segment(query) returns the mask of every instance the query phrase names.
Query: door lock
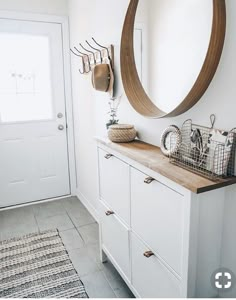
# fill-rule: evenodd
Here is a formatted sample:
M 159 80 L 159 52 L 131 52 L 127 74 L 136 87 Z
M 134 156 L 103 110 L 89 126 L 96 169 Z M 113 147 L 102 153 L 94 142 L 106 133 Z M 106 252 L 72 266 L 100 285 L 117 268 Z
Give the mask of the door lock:
M 63 119 L 63 114 L 62 113 L 58 113 L 57 116 L 57 118 L 61 119 L 62 117 Z
M 63 129 L 64 131 L 64 126 L 63 125 L 59 125 L 58 128 L 58 130 L 62 131 Z

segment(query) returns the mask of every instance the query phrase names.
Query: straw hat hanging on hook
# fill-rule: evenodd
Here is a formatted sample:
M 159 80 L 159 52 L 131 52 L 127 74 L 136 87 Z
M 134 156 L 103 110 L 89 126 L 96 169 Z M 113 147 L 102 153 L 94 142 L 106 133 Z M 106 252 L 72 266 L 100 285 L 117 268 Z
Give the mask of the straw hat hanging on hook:
M 110 64 L 108 63 L 101 63 L 103 64 L 95 65 L 95 66 L 92 71 L 92 84 L 95 90 L 103 92 L 108 92 L 111 94 L 111 98 L 113 95 L 114 75 Z
M 107 51 L 107 57 L 104 58 L 102 55 L 102 51 L 92 46 L 86 41 L 89 46 L 93 49 L 98 51 L 100 54 L 101 63 L 95 65 L 92 71 L 92 84 L 95 90 L 103 92 L 109 92 L 111 97 L 113 97 L 114 76 L 113 70 L 112 67 L 112 60 L 110 56 L 109 50 L 108 48 L 103 46 L 97 42 L 93 37 L 92 39 L 96 45 L 103 49 Z

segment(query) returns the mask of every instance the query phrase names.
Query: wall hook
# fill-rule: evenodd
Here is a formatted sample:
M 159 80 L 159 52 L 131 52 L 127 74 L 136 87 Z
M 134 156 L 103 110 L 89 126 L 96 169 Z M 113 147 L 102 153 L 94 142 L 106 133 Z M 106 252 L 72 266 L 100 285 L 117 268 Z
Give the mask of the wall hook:
M 80 75 L 81 73 L 82 75 L 86 73 L 89 73 L 87 72 L 86 72 L 84 59 L 82 55 L 75 53 L 71 48 L 70 50 L 75 56 L 83 58 L 82 59 L 83 66 L 83 70 L 82 72 L 79 68 Z
M 79 44 L 81 48 L 89 53 L 91 53 L 93 56 L 95 66 L 97 62 L 96 61 L 96 60 L 94 52 L 87 49 L 80 43 L 81 44 Z
M 78 53 L 82 54 L 82 55 L 87 57 L 89 67 L 89 71 L 85 71 L 85 73 L 89 73 L 91 70 L 91 66 L 90 62 L 89 55 L 80 51 L 79 51 L 77 47 L 74 47 L 74 48 Z
M 108 59 L 111 61 L 110 52 L 109 54 L 109 49 L 107 47 L 103 46 L 100 44 L 92 37 L 92 39 L 96 44 L 97 45 L 101 48 L 106 50 L 107 52 Z
M 99 52 L 100 56 L 100 60 L 101 64 L 103 62 L 102 51 L 100 49 L 93 47 L 86 39 L 86 42 L 90 48 L 92 48 L 94 50 Z

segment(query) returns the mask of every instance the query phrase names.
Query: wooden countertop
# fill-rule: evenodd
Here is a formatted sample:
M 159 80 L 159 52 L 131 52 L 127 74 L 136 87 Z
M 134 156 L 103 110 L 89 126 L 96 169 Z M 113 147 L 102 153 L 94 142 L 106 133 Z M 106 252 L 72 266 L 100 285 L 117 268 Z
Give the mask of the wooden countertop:
M 198 194 L 231 185 L 236 183 L 236 177 L 233 177 L 225 179 L 217 179 L 213 181 L 200 176 L 196 174 L 184 169 L 174 165 L 170 163 L 168 158 L 163 155 L 159 147 L 136 140 L 130 143 L 111 143 L 108 139 L 96 138 L 98 142 L 108 147 L 133 160 L 162 175 L 180 185 L 193 192 Z

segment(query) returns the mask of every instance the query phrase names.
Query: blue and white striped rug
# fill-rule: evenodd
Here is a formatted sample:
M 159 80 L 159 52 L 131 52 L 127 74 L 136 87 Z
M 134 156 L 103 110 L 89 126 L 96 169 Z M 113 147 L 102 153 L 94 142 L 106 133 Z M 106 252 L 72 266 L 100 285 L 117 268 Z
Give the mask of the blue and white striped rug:
M 0 298 L 88 298 L 84 286 L 79 277 L 70 259 L 57 230 L 53 230 L 45 232 L 32 234 L 19 238 L 15 238 L 0 242 Z

